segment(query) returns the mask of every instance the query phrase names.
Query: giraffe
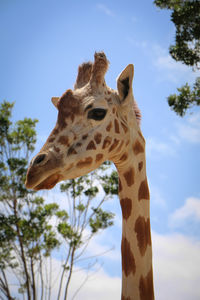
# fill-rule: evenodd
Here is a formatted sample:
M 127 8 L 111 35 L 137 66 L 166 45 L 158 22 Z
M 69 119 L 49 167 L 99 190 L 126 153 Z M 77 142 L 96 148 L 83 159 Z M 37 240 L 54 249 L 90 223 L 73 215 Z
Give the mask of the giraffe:
M 26 187 L 34 190 L 51 189 L 60 181 L 81 176 L 95 169 L 106 160 L 110 160 L 115 164 L 119 177 L 119 196 L 122 213 L 122 239 L 121 244 L 122 266 L 122 285 L 121 300 L 150 300 L 154 299 L 150 221 L 150 198 L 146 173 L 145 146 L 145 140 L 141 132 L 140 125 L 141 115 L 133 96 L 132 85 L 134 68 L 131 63 L 122 71 L 117 80 L 117 91 L 107 86 L 104 78 L 109 65 L 106 56 L 102 51 L 94 54 L 94 62 L 87 62 L 79 66 L 77 78 L 73 90 L 69 89 L 60 97 L 53 97 L 52 101 L 58 112 L 57 122 L 41 150 L 31 161 L 27 172 Z

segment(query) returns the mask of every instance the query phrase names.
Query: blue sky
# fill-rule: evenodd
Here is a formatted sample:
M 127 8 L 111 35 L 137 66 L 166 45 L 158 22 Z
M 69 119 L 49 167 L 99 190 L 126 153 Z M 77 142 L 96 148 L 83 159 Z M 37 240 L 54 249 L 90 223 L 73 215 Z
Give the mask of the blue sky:
M 184 118 L 178 117 L 168 106 L 166 97 L 187 81 L 192 84 L 197 75 L 189 68 L 172 60 L 168 53 L 168 46 L 173 43 L 175 30 L 170 18 L 170 12 L 157 9 L 150 0 L 101 1 L 91 0 L 80 1 L 48 0 L 38 1 L 12 0 L 0 0 L 0 41 L 1 45 L 0 66 L 0 100 L 15 101 L 13 118 L 17 120 L 26 117 L 36 118 L 40 121 L 37 126 L 38 139 L 37 152 L 55 124 L 57 113 L 50 100 L 52 96 L 59 96 L 68 88 L 72 88 L 77 74 L 77 66 L 84 61 L 92 60 L 95 51 L 104 50 L 110 62 L 110 67 L 106 77 L 107 84 L 116 89 L 116 77 L 128 63 L 134 63 L 135 71 L 133 86 L 134 94 L 142 113 L 142 130 L 147 142 L 147 171 L 151 193 L 151 218 L 153 237 L 155 292 L 158 300 L 173 299 L 200 299 L 200 290 L 195 289 L 200 278 L 200 272 L 197 268 L 200 263 L 200 188 L 199 184 L 200 150 L 200 110 L 194 107 Z M 79 299 L 120 299 L 120 210 L 118 200 L 114 199 L 108 205 L 116 214 L 116 224 L 111 230 L 103 233 L 94 241 L 90 248 L 91 253 L 115 245 L 115 250 L 104 259 L 104 264 L 93 283 L 86 284 Z M 75 281 L 80 281 L 76 274 L 72 289 L 76 287 Z M 59 197 L 55 188 L 52 193 Z M 94 282 L 102 283 L 95 286 Z

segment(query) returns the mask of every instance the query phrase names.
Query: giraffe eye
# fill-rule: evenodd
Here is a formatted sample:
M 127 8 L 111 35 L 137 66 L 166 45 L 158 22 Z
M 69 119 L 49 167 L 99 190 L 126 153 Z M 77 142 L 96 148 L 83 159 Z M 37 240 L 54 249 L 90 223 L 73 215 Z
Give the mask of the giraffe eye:
M 98 108 L 94 109 L 92 109 L 92 110 L 88 112 L 88 119 L 93 119 L 99 121 L 103 119 L 104 119 L 105 115 L 106 115 L 107 111 L 106 109 Z

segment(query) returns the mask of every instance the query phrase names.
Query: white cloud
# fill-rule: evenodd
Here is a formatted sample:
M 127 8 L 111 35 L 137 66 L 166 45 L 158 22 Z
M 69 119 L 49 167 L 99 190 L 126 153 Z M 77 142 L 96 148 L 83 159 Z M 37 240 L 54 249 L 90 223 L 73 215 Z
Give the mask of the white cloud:
M 121 298 L 121 278 L 117 277 L 112 277 L 105 273 L 101 266 L 99 265 L 91 270 L 85 270 L 74 267 L 67 298 L 72 299 L 103 300 L 101 299 L 120 300 Z M 57 299 L 62 269 L 62 261 L 55 259 L 51 259 L 51 261 L 47 261 L 44 266 L 43 273 L 45 286 L 47 289 L 50 282 L 51 290 L 51 299 Z M 17 283 L 14 276 L 11 272 L 8 276 L 9 280 L 12 284 L 11 288 L 12 294 L 20 300 L 24 298 L 19 296 Z M 60 299 L 64 299 L 64 294 L 67 277 L 64 277 L 63 286 L 62 293 L 61 291 Z M 41 292 L 40 284 L 40 280 L 38 280 L 37 283 L 38 298 L 40 298 L 40 290 Z M 72 298 L 75 294 L 80 288 L 80 290 L 75 298 Z
M 146 141 L 146 147 L 147 155 L 154 158 L 159 158 L 160 156 L 173 155 L 175 154 L 175 152 L 172 146 L 168 143 L 160 141 L 157 138 L 153 137 L 148 137 Z
M 97 8 L 102 12 L 108 16 L 114 16 L 113 10 L 112 12 L 106 5 L 99 3 L 98 5 L 97 3 Z
M 120 300 L 121 290 L 121 278 L 117 277 L 112 277 L 105 273 L 103 269 L 100 265 L 96 265 L 96 266 L 93 270 L 89 269 L 87 270 L 81 269 L 74 267 L 70 284 L 67 298 L 72 299 L 76 299 L 99 300 L 103 299 Z M 62 270 L 62 262 L 56 259 L 51 259 L 51 264 L 46 264 L 44 272 L 43 272 L 46 277 L 47 282 L 51 279 L 51 299 L 57 299 L 59 287 L 61 270 Z M 67 277 L 64 277 L 63 288 L 60 299 L 64 299 L 64 289 L 66 282 Z M 75 294 L 80 288 L 80 290 L 75 298 L 73 298 Z
M 153 46 L 154 50 L 157 55 L 155 62 L 155 64 L 158 68 L 171 70 L 174 71 L 180 71 L 184 72 L 187 71 L 187 67 L 184 65 L 173 60 L 171 56 L 166 51 L 161 48 L 157 46 Z
M 180 145 L 180 138 L 175 134 L 177 133 L 174 133 L 169 136 L 169 137 L 171 141 L 172 141 L 174 145 Z
M 133 38 L 129 36 L 126 38 L 126 39 L 128 43 L 135 47 L 140 48 L 144 50 L 148 47 L 148 43 L 147 42 L 143 40 L 143 41 L 136 40 Z
M 151 182 L 149 182 L 150 190 L 150 195 L 152 203 L 159 206 L 159 207 L 166 208 L 167 205 L 165 200 L 159 188 L 151 184 Z
M 100 265 L 96 265 L 96 267 L 92 270 L 88 269 L 88 270 L 81 269 L 74 267 L 70 284 L 67 298 L 72 299 L 76 299 L 99 300 L 104 299 L 117 300 L 121 300 L 121 277 L 112 277 L 105 273 L 103 269 Z M 55 259 L 51 259 L 51 261 L 47 262 L 44 267 L 43 273 L 45 285 L 48 288 L 49 281 L 51 288 L 51 299 L 57 299 L 62 269 L 62 261 Z M 18 293 L 15 278 L 11 272 L 9 276 L 9 281 L 13 281 L 12 293 L 19 297 Z M 60 300 L 64 298 L 64 294 L 67 277 L 64 277 L 63 284 L 63 288 L 60 296 Z M 38 281 L 37 289 L 39 297 L 41 288 L 39 286 L 41 281 Z M 78 292 L 77 297 L 73 298 L 76 292 Z M 18 299 L 23 299 L 22 297 Z
M 179 83 L 181 81 L 186 81 L 190 83 L 193 83 L 195 79 L 198 75 L 200 73 L 199 71 L 193 72 L 191 68 L 180 62 L 176 62 L 170 55 L 168 51 L 168 49 L 166 49 L 157 44 L 153 44 L 151 47 L 151 51 L 153 56 L 154 56 L 153 61 L 154 66 L 163 73 L 162 79 L 166 80 L 167 79 L 175 83 Z
M 168 48 L 164 48 L 157 43 L 150 43 L 147 41 L 140 40 L 136 40 L 130 36 L 129 37 L 128 35 L 127 40 L 132 46 L 139 48 L 144 51 L 145 55 L 149 57 L 152 62 L 153 66 L 156 67 L 159 72 L 159 81 L 165 81 L 167 80 L 174 83 L 178 84 L 184 82 L 188 82 L 192 84 L 197 76 L 200 76 L 200 71 L 197 70 L 194 72 L 191 67 L 189 67 L 182 63 L 174 60 L 169 53 Z
M 199 284 L 200 272 L 200 242 L 194 241 L 182 235 L 177 234 L 165 235 L 161 235 L 153 232 L 152 238 L 153 242 L 154 272 L 155 293 L 156 299 L 163 300 L 173 299 L 180 300 L 186 300 L 191 299 L 195 300 L 200 299 L 200 289 L 198 288 Z
M 177 130 L 177 134 L 179 138 L 188 142 L 193 143 L 200 143 L 200 112 L 196 113 L 194 113 L 185 119 L 176 124 Z
M 187 199 L 186 200 L 183 206 L 179 208 L 172 213 L 169 218 L 169 224 L 171 227 L 175 227 L 179 226 L 189 219 L 193 219 L 195 221 L 199 221 L 200 223 L 200 199 L 198 198 L 191 197 Z
M 188 121 L 192 124 L 198 125 L 200 128 L 200 112 L 192 114 L 188 117 Z
M 119 240 L 116 241 L 112 236 L 109 230 L 110 229 L 106 229 L 108 230 L 102 231 L 92 238 L 89 243 L 86 251 L 83 256 L 83 260 L 88 257 L 98 257 L 102 259 L 103 258 L 108 259 L 115 262 L 120 263 L 120 254 L 118 250 L 120 243 L 121 234 L 119 230 Z M 84 236 L 88 236 L 89 231 L 85 230 L 84 235 Z
M 121 278 L 117 277 L 112 277 L 107 274 L 102 269 L 97 273 L 95 274 L 90 278 L 89 279 L 81 290 L 76 299 L 99 300 L 105 299 L 116 300 L 120 300 L 121 298 Z M 77 289 L 81 282 L 80 278 L 82 277 L 82 282 L 87 275 L 86 272 L 81 271 L 78 275 L 78 273 L 74 274 L 74 275 L 72 282 L 70 295 L 71 294 L 72 296 Z
M 147 140 L 147 155 L 154 158 L 158 155 L 176 155 L 178 150 L 178 146 L 179 148 L 183 142 L 185 142 L 195 144 L 200 144 L 200 112 L 195 112 L 190 115 L 187 115 L 186 117 L 175 122 L 174 127 L 173 133 L 171 134 L 166 133 L 165 136 L 169 138 L 169 142 L 163 142 L 154 137 L 149 137 Z

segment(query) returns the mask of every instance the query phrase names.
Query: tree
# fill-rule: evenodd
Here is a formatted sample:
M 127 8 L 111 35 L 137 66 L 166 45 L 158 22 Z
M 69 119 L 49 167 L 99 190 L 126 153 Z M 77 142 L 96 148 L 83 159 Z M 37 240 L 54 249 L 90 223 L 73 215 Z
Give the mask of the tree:
M 200 68 L 200 5 L 199 0 L 193 0 L 195 1 L 187 0 L 183 1 L 177 0 L 155 0 L 154 4 L 162 9 L 168 9 L 172 10 L 171 16 L 171 20 L 174 24 L 176 29 L 175 44 L 170 46 L 169 51 L 173 59 L 174 59 L 194 68 L 194 70 Z M 178 89 L 179 94 L 170 95 L 168 98 L 168 103 L 171 107 L 178 115 L 183 116 L 187 110 L 194 105 L 200 105 L 200 78 L 198 77 L 195 82 L 192 91 L 188 84 Z
M 168 102 L 169 106 L 173 108 L 173 109 L 178 115 L 183 116 L 184 116 L 187 110 L 193 106 L 191 105 L 200 105 L 200 77 L 197 77 L 196 81 L 193 86 L 193 88 L 192 90 L 188 83 L 186 83 L 183 87 L 177 89 L 179 93 L 177 96 L 177 94 L 173 94 L 168 97 Z
M 29 299 L 36 299 L 37 293 L 36 281 L 40 280 L 41 295 L 45 290 L 43 278 L 43 266 L 44 258 L 50 256 L 51 251 L 59 244 L 56 233 L 49 224 L 50 219 L 58 208 L 57 204 L 44 204 L 44 199 L 35 195 L 35 193 L 26 189 L 24 184 L 29 156 L 33 152 L 36 139 L 35 127 L 37 120 L 26 118 L 17 122 L 13 125 L 11 121 L 11 113 L 14 104 L 4 101 L 0 107 L 0 209 L 0 283 L 1 299 L 15 299 L 15 296 L 21 294 Z M 13 293 L 13 285 L 17 286 L 17 290 Z
M 25 177 L 29 158 L 34 149 L 36 141 L 36 134 L 35 127 L 37 120 L 26 118 L 13 124 L 11 120 L 11 114 L 14 103 L 3 102 L 0 107 L 0 299 L 35 299 L 51 299 L 52 293 L 52 282 L 50 268 L 46 269 L 46 265 L 51 263 L 52 256 L 55 251 L 59 254 L 61 244 L 65 243 L 66 253 L 66 257 L 60 271 L 58 295 L 57 299 L 66 299 L 72 275 L 74 265 L 79 263 L 82 256 L 89 242 L 92 238 L 100 229 L 104 229 L 112 225 L 113 214 L 105 211 L 101 208 L 102 203 L 107 199 L 107 195 L 117 193 L 117 176 L 113 180 L 114 173 L 109 177 L 101 174 L 106 167 L 106 165 L 102 167 L 100 171 L 93 172 L 89 175 L 74 180 L 68 181 L 61 185 L 61 191 L 68 195 L 69 208 L 68 212 L 60 209 L 58 203 L 50 203 L 39 196 L 35 192 L 27 190 L 24 185 Z M 93 199 L 99 194 L 99 187 L 105 190 L 105 194 L 96 201 Z M 90 208 L 92 200 L 94 205 Z M 111 186 L 109 191 L 108 185 Z M 82 198 L 82 194 L 86 195 Z
M 99 169 L 79 178 L 70 180 L 60 186 L 61 192 L 65 193 L 68 203 L 68 214 L 64 211 L 58 213 L 59 217 L 63 217 L 63 222 L 59 222 L 58 226 L 58 230 L 62 237 L 62 244 L 66 246 L 66 252 L 65 256 L 66 258 L 64 262 L 59 287 L 59 292 L 58 299 L 59 299 L 63 285 L 64 280 L 65 281 L 64 294 L 62 299 L 67 299 L 68 292 L 74 265 L 80 268 L 80 262 L 82 262 L 81 269 L 85 268 L 82 263 L 88 258 L 83 256 L 91 239 L 97 234 L 100 229 L 104 229 L 113 225 L 113 214 L 102 209 L 101 206 L 110 196 L 118 194 L 118 181 L 117 172 L 113 171 L 110 176 L 106 175 L 103 175 L 109 164 L 108 162 L 99 167 Z M 86 265 L 86 269 L 90 269 L 96 262 L 96 257 L 94 257 L 94 262 Z M 99 198 L 99 194 L 100 190 L 104 191 L 103 196 Z M 80 285 L 80 289 L 85 282 L 85 281 Z M 67 278 L 63 277 L 67 272 Z M 77 295 L 78 289 L 73 298 Z

